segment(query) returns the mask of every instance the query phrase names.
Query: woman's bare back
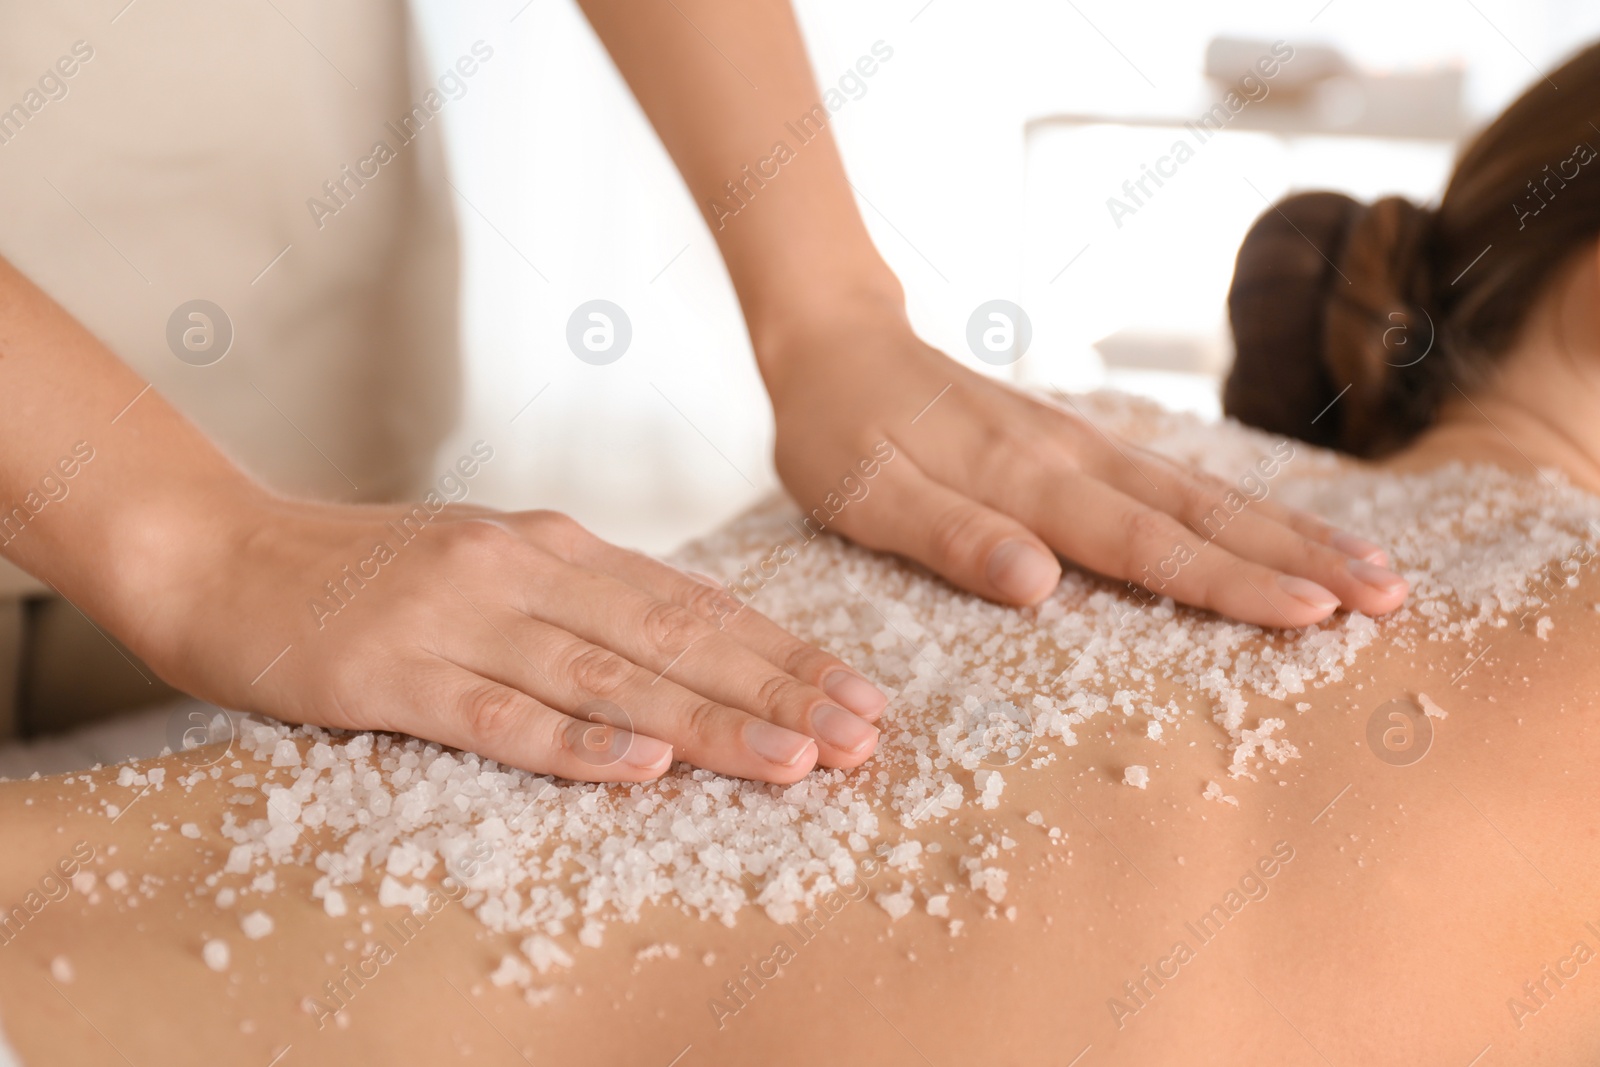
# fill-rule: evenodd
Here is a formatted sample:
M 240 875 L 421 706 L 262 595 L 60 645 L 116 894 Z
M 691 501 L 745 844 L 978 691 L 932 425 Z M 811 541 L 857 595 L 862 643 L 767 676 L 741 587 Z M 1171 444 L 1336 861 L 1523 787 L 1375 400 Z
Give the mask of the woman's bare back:
M 245 733 L 216 765 L 204 749 L 156 761 L 167 777 L 152 789 L 148 767 L 0 787 L 10 853 L 0 902 L 19 900 L 82 840 L 96 878 L 38 909 L 0 951 L 4 1025 L 28 1063 L 75 1045 L 83 1062 L 230 1060 L 296 1062 L 442 1062 L 470 1055 L 492 1062 L 1213 1063 L 1592 1062 L 1597 1036 L 1586 963 L 1600 942 L 1600 893 L 1588 888 L 1600 822 L 1582 788 L 1600 745 L 1590 706 L 1600 597 L 1587 573 L 1597 501 L 1556 485 L 1482 471 L 1398 477 L 1341 468 L 1313 450 L 1104 401 L 1096 416 L 1235 483 L 1240 504 L 1209 517 L 1220 524 L 1285 497 L 1339 510 L 1341 523 L 1387 545 L 1417 591 L 1408 608 L 1382 623 L 1346 616 L 1304 634 L 1263 635 L 1077 575 L 1038 611 L 1020 613 L 967 599 L 901 563 L 828 541 L 800 544 L 779 510 L 751 517 L 684 554 L 684 564 L 748 580 L 750 602 L 794 631 L 870 669 L 895 691 L 879 756 L 859 772 L 817 774 L 801 792 L 688 774 L 657 787 L 581 787 L 510 774 L 412 743 Z M 209 941 L 228 945 L 224 970 L 206 965 Z

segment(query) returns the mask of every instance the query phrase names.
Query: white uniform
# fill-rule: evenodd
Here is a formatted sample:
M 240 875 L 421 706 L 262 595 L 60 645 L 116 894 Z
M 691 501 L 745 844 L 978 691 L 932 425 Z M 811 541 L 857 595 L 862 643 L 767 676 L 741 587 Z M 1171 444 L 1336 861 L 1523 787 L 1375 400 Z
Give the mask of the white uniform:
M 0 19 L 0 250 L 250 470 L 279 489 L 328 497 L 375 499 L 401 494 L 423 481 L 457 401 L 456 246 L 436 115 L 408 144 L 398 138 L 419 124 L 411 113 L 434 83 L 420 69 L 404 5 L 374 0 L 187 3 L 176 0 L 136 0 L 117 16 L 118 0 L 6 1 Z M 178 306 L 197 297 L 217 303 L 232 321 L 235 341 L 220 362 L 198 367 L 176 357 L 167 344 L 167 320 Z M 394 156 L 364 180 L 355 170 L 382 140 Z
M 425 67 L 405 5 L 381 0 L 216 0 L 0 0 L 0 253 L 64 306 L 251 473 L 279 490 L 329 499 L 393 499 L 419 491 L 431 478 L 434 451 L 456 416 L 459 396 L 456 233 L 437 114 L 462 76 Z M 198 298 L 219 306 L 234 336 L 224 358 L 203 366 L 214 352 L 179 358 L 169 343 L 169 322 L 181 305 Z M 27 588 L 19 571 L 0 575 L 0 596 Z M 101 431 L 79 433 L 98 448 L 114 447 Z

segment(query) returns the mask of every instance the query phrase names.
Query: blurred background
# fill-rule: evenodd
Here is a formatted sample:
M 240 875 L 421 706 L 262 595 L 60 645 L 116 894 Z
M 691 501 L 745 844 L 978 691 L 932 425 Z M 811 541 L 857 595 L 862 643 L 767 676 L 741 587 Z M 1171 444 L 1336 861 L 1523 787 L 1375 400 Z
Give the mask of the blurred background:
M 961 360 L 1021 382 L 1080 389 L 1111 385 L 1215 416 L 1218 376 L 1229 360 L 1223 301 L 1238 240 L 1265 205 L 1293 188 L 1330 187 L 1368 198 L 1390 192 L 1436 199 L 1459 141 L 1573 49 L 1600 34 L 1600 5 L 1580 0 L 1216 0 L 1201 5 L 1181 0 L 897 0 L 869 5 L 799 0 L 798 9 L 820 85 L 829 88 L 880 40 L 894 54 L 831 121 L 870 231 L 907 288 L 911 317 L 924 338 Z M 572 0 L 516 0 L 482 5 L 416 0 L 433 66 L 440 70 L 481 38 L 507 59 L 488 65 L 444 120 L 465 249 L 466 413 L 446 456 L 483 437 L 497 448 L 474 493 L 496 506 L 560 508 L 608 539 L 659 553 L 713 528 L 778 487 L 770 462 L 771 419 L 732 290 L 704 221 L 637 106 Z M 1030 316 L 1033 341 L 1022 359 L 1001 369 L 980 363 L 966 345 L 967 318 L 989 299 L 1012 300 Z M 579 362 L 565 344 L 567 320 L 579 303 L 607 299 L 625 310 L 634 333 L 624 357 L 604 367 Z M 1184 126 L 1224 99 L 1231 83 L 1280 39 L 1295 51 L 1253 101 L 1203 141 Z M 1172 174 L 1134 201 L 1122 187 L 1158 165 Z M 1180 137 L 1194 147 L 1193 158 L 1160 164 Z

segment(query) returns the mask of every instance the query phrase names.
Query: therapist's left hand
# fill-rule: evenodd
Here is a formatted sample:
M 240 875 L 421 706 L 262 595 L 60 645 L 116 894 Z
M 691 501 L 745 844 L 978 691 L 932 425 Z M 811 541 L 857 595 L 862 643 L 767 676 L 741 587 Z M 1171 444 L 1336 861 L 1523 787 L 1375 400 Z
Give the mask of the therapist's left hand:
M 1270 627 L 1303 627 L 1341 608 L 1379 614 L 1398 608 L 1408 589 L 1380 548 L 1262 496 L 1217 524 L 1215 510 L 1237 487 L 1116 438 L 1090 422 L 1068 399 L 1059 404 L 1023 392 L 968 368 L 918 340 L 894 299 L 868 297 L 830 301 L 822 313 L 795 318 L 784 328 L 753 331 L 776 416 L 776 467 L 786 486 L 806 511 L 827 506 L 828 528 L 871 548 L 896 552 L 920 562 L 962 588 L 998 602 L 1028 606 L 1046 598 L 1062 576 L 1057 554 L 1083 567 L 1243 621 Z

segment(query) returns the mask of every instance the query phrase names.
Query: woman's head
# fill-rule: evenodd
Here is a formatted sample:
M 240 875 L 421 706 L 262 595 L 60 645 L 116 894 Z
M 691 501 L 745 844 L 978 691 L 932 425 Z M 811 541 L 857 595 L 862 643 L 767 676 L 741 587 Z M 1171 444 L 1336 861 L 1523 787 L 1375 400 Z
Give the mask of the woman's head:
M 1593 252 L 1600 233 L 1600 45 L 1592 45 L 1532 87 L 1478 137 L 1461 156 L 1440 205 L 1434 210 L 1391 196 L 1367 205 L 1329 191 L 1295 194 L 1271 208 L 1254 224 L 1239 252 L 1228 304 L 1238 354 L 1224 390 L 1225 411 L 1249 424 L 1362 456 L 1380 456 L 1401 447 L 1430 424 L 1445 394 L 1473 386 L 1511 349 L 1545 291 L 1580 254 Z

